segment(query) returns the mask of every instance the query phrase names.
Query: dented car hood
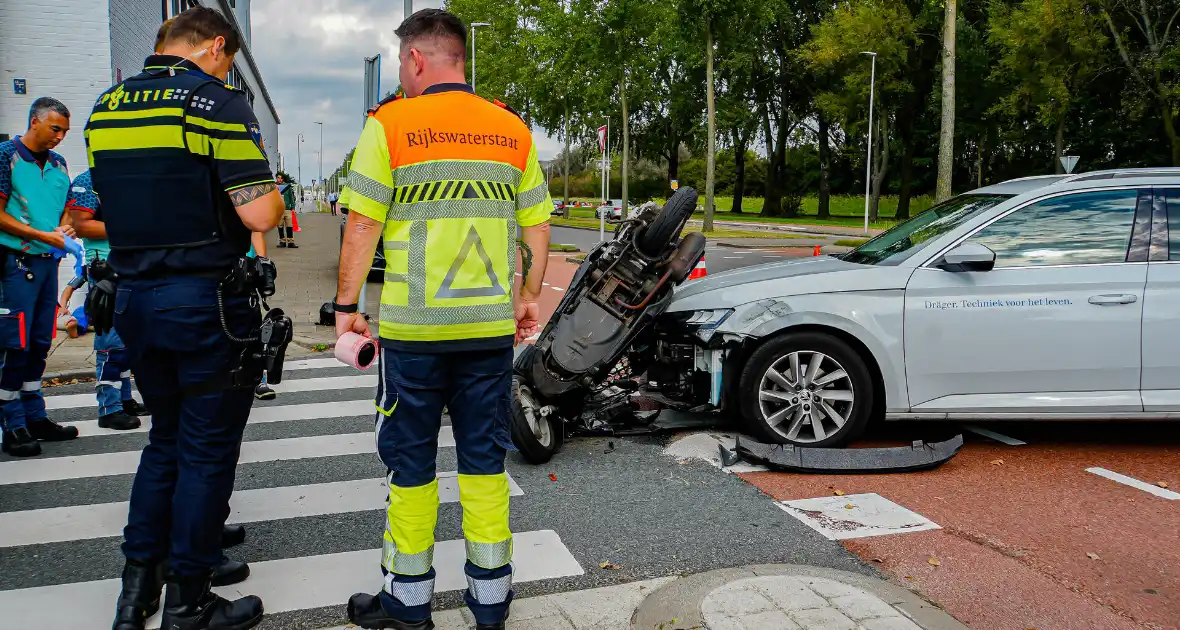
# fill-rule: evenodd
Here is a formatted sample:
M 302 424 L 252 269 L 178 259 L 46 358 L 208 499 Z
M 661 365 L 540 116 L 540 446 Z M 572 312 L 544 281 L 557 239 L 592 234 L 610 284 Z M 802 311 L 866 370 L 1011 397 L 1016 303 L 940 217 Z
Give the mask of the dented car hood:
M 801 295 L 857 291 L 903 289 L 913 269 L 894 266 L 878 266 L 853 264 L 831 256 L 818 256 L 791 260 L 741 268 L 708 276 L 702 279 L 689 281 L 677 288 L 667 312 L 674 312 L 734 308 L 755 301 Z

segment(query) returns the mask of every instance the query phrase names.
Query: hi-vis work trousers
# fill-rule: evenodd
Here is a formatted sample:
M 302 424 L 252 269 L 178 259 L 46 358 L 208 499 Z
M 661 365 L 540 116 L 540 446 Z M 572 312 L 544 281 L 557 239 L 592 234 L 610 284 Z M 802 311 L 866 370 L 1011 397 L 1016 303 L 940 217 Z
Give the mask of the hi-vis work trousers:
M 412 622 L 428 618 L 434 587 L 433 550 L 439 500 L 436 460 L 443 407 L 448 408 L 458 459 L 458 482 L 466 551 L 467 603 L 478 622 L 492 624 L 505 620 L 512 597 L 512 537 L 509 528 L 509 485 L 504 466 L 506 451 L 512 448 L 508 425 L 513 349 L 427 354 L 382 348 L 375 429 L 379 455 L 388 470 L 389 494 L 382 564 L 386 584 L 380 597 L 384 610 L 397 619 Z

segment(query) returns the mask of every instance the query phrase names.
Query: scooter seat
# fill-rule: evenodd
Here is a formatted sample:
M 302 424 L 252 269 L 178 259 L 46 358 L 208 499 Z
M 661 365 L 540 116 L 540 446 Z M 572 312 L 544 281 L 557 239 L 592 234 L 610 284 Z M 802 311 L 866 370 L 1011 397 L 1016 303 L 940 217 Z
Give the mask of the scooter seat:
M 612 362 L 625 348 L 627 328 L 621 320 L 590 300 L 584 300 L 572 313 L 562 317 L 553 332 L 553 339 L 549 349 L 552 361 L 563 370 L 578 375 L 589 373 L 601 368 L 605 363 Z

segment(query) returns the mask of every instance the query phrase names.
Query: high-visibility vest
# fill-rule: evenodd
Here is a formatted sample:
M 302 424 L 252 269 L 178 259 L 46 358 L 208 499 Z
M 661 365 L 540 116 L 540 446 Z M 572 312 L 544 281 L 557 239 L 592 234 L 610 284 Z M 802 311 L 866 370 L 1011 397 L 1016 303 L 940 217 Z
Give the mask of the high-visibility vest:
M 508 336 L 515 332 L 512 298 L 516 269 L 516 227 L 537 225 L 549 220 L 551 203 L 529 129 L 513 111 L 472 95 L 466 85 L 446 85 L 428 89 L 422 96 L 386 102 L 370 116 L 356 148 L 345 194 L 351 211 L 382 222 L 386 267 L 380 310 L 380 337 L 405 342 L 435 342 Z

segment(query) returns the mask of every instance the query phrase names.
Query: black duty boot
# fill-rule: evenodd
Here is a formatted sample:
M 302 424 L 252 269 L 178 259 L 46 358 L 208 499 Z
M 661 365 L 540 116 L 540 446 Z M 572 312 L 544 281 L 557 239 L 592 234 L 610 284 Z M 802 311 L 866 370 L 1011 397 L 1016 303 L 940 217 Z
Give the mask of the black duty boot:
M 132 430 L 140 427 L 141 425 L 139 418 L 124 411 L 121 411 L 101 416 L 98 421 L 98 427 L 103 428 L 117 430 Z
M 505 630 L 505 622 L 499 622 L 495 624 L 476 624 L 476 630 Z
M 213 575 L 211 581 L 213 586 L 225 586 L 238 583 L 247 579 L 251 573 L 247 563 L 238 561 L 234 561 L 223 555 L 221 564 L 214 569 Z
M 28 457 L 40 455 L 42 451 L 40 443 L 33 437 L 27 428 L 23 427 L 11 432 L 5 430 L 2 437 L 3 443 L 2 451 L 16 457 Z
M 207 576 L 181 578 L 175 577 L 167 583 L 161 628 L 169 630 L 247 630 L 259 624 L 263 617 L 263 605 L 260 598 L 251 595 L 230 602 L 210 592 L 210 582 Z
M 48 418 L 43 418 L 38 420 L 29 421 L 28 424 L 29 433 L 36 439 L 40 441 L 47 441 L 51 442 L 72 440 L 78 437 L 79 431 L 77 427 L 66 427 L 54 422 Z
M 273 400 L 277 397 L 277 393 L 266 383 L 260 383 L 255 390 L 255 397 L 259 400 Z
M 122 402 L 123 411 L 128 414 L 134 416 L 143 416 L 150 415 L 150 411 L 146 406 L 133 399 Z
M 147 619 L 156 613 L 160 606 L 161 591 L 163 587 L 163 562 L 148 563 L 128 559 L 122 574 L 122 589 L 117 601 L 116 614 L 111 630 L 143 630 Z
M 245 541 L 246 535 L 246 531 L 242 525 L 232 525 L 228 524 L 223 527 L 221 539 L 221 545 L 223 549 L 233 547 L 241 544 Z
M 406 630 L 433 630 L 435 627 L 431 619 L 415 622 L 408 622 L 392 618 L 382 607 L 378 596 L 370 595 L 363 593 L 357 593 L 350 598 L 347 605 L 347 613 L 350 622 L 368 630 L 381 629 Z

